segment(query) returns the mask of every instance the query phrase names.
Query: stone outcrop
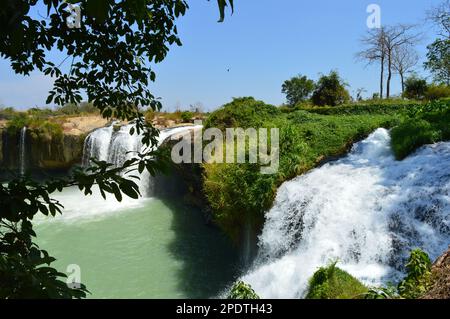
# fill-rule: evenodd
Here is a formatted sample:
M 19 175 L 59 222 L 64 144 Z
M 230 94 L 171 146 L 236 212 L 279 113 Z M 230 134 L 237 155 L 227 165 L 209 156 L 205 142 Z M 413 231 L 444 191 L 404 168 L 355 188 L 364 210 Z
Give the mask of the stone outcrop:
M 432 288 L 428 292 L 423 298 L 426 299 L 450 299 L 450 246 L 449 249 L 441 256 L 435 262 L 432 267 L 432 271 L 433 283 Z
M 87 134 L 97 128 L 107 125 L 107 120 L 99 116 L 85 116 L 83 117 L 72 117 L 64 118 L 61 123 L 57 117 L 54 121 L 60 124 L 59 130 L 49 132 L 44 129 L 36 128 L 30 128 L 26 130 L 25 145 L 25 165 L 28 170 L 40 169 L 47 170 L 69 170 L 73 165 L 81 163 L 83 152 L 84 141 Z M 3 170 L 16 170 L 19 166 L 20 131 L 12 131 L 3 126 L 0 129 L 0 168 Z

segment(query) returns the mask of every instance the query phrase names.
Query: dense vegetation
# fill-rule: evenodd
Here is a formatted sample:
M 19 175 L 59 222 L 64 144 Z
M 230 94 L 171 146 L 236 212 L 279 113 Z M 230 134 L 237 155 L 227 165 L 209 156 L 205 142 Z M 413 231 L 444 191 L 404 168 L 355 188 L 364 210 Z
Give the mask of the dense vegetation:
M 345 271 L 337 267 L 336 268 L 336 262 L 326 267 L 322 267 L 317 271 L 314 274 L 310 280 L 306 299 L 350 299 L 361 298 L 368 292 L 368 288 L 365 286 L 355 278 Z
M 211 114 L 206 123 L 206 127 L 217 127 L 221 129 L 228 127 L 261 127 L 268 128 L 275 127 L 280 129 L 280 164 L 278 172 L 272 175 L 262 175 L 258 164 L 204 164 L 204 192 L 212 209 L 215 222 L 238 243 L 244 225 L 250 223 L 255 231 L 259 230 L 264 220 L 264 214 L 272 205 L 278 186 L 284 182 L 315 167 L 324 160 L 345 154 L 353 143 L 362 139 L 379 127 L 393 128 L 392 141 L 394 152 L 400 160 L 424 144 L 449 139 L 449 113 L 450 103 L 446 101 L 423 104 L 415 102 L 381 102 L 334 107 L 291 109 L 287 112 L 283 112 L 278 108 L 250 98 L 238 98 Z
M 411 251 L 410 256 L 405 267 L 406 277 L 396 286 L 389 284 L 385 287 L 367 287 L 360 282 L 355 278 L 346 272 L 336 267 L 336 262 L 326 267 L 322 267 L 314 273 L 310 280 L 306 298 L 311 299 L 353 299 L 357 298 L 372 299 L 416 299 L 425 295 L 432 286 L 433 280 L 431 270 L 431 262 L 427 254 L 420 249 L 415 249 Z
M 256 293 L 252 288 L 251 286 L 241 281 L 239 281 L 234 284 L 229 293 L 227 297 L 227 299 L 248 299 L 246 300 L 255 299 L 260 299 L 258 295 Z
M 262 175 L 258 164 L 205 164 L 204 190 L 213 211 L 215 221 L 234 239 L 238 241 L 243 225 L 250 222 L 257 231 L 264 221 L 264 213 L 272 204 L 278 187 L 281 183 L 309 170 L 326 158 L 344 154 L 353 143 L 365 137 L 378 127 L 392 127 L 400 122 L 400 117 L 396 115 L 376 114 L 336 115 L 320 115 L 301 110 L 284 113 L 273 106 L 267 105 L 252 98 L 237 99 L 211 114 L 205 127 L 217 127 L 222 129 L 226 127 L 260 127 L 269 128 L 274 127 L 280 129 L 280 164 L 278 172 L 272 175 Z
M 445 140 L 450 140 L 450 100 L 443 100 L 436 102 L 428 103 L 408 110 L 401 124 L 395 127 L 392 131 L 392 147 L 397 159 L 403 159 L 421 146 Z
M 33 71 L 39 71 L 54 78 L 53 88 L 49 93 L 46 103 L 60 105 L 81 103 L 83 93 L 104 118 L 115 117 L 124 120 L 136 119 L 130 134 L 142 132 L 142 145 L 152 146 L 156 144 L 158 131 L 144 120 L 143 108 L 151 107 L 155 111 L 162 107 L 149 88 L 149 83 L 157 78 L 152 65 L 164 60 L 171 45 L 181 45 L 175 20 L 186 13 L 188 6 L 185 0 L 167 1 L 100 1 L 94 0 L 74 1 L 82 12 L 79 28 L 73 29 L 67 20 L 71 14 L 68 2 L 61 0 L 44 1 L 46 16 L 33 14 L 41 4 L 34 0 L 13 0 L 0 7 L 0 57 L 10 63 L 12 71 L 17 74 L 28 75 Z M 94 183 L 100 190 L 101 194 L 112 193 L 120 202 L 123 195 L 137 199 L 140 192 L 135 181 L 122 176 L 123 171 L 147 170 L 151 175 L 165 167 L 151 147 L 147 151 L 139 155 L 139 159 L 129 160 L 121 167 L 114 168 L 106 162 L 97 162 L 86 171 L 77 170 L 65 178 L 57 179 L 40 184 L 27 177 L 16 178 L 6 185 L 0 184 L 0 283 L 0 298 L 81 298 L 86 296 L 86 287 L 72 288 L 63 281 L 66 275 L 56 271 L 50 264 L 56 260 L 34 242 L 36 236 L 31 222 L 36 214 L 53 215 L 61 212 L 62 205 L 50 196 L 68 186 L 77 186 L 86 195 L 91 194 Z M 233 8 L 233 0 L 219 0 L 220 22 L 224 19 L 226 6 Z M 64 69 L 56 56 L 57 50 L 73 62 L 70 68 Z

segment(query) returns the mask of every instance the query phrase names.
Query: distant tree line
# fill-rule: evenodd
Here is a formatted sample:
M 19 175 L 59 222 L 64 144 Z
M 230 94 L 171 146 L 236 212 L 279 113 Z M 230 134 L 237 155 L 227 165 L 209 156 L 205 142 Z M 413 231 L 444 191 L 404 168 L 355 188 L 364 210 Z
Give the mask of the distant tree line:
M 356 54 L 357 61 L 364 61 L 368 65 L 377 64 L 379 68 L 379 92 L 373 94 L 373 99 L 390 99 L 392 95 L 392 80 L 394 75 L 398 75 L 400 79 L 403 98 L 418 100 L 433 100 L 450 97 L 450 0 L 445 0 L 438 6 L 431 9 L 427 14 L 427 19 L 438 29 L 438 37 L 434 42 L 427 46 L 427 54 L 424 68 L 430 72 L 433 78 L 433 83 L 429 83 L 414 72 L 421 59 L 415 48 L 423 40 L 423 36 L 416 25 L 408 24 L 387 25 L 377 29 L 371 29 L 361 38 L 362 50 Z M 348 85 L 344 82 L 336 71 L 332 71 L 329 75 L 322 75 L 316 83 L 302 74 L 283 82 L 282 91 L 286 96 L 287 104 L 291 106 L 308 102 L 318 106 L 334 106 L 346 103 L 352 99 L 347 89 Z M 361 102 L 364 88 L 357 89 L 356 100 Z

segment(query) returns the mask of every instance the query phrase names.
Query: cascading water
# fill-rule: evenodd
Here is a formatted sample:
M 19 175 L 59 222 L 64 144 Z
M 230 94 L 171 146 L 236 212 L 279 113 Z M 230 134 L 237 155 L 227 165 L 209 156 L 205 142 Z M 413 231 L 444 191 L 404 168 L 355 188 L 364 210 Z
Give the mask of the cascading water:
M 87 167 L 91 164 L 89 159 L 94 158 L 101 161 L 105 161 L 112 164 L 116 167 L 123 165 L 125 161 L 130 159 L 138 153 L 143 151 L 142 138 L 142 134 L 130 134 L 130 130 L 135 124 L 130 124 L 122 126 L 118 129 L 114 129 L 116 122 L 109 126 L 98 129 L 89 134 L 85 141 L 83 157 L 83 166 Z M 175 134 L 181 133 L 200 128 L 202 126 L 182 126 L 161 131 L 159 135 L 156 147 L 158 147 L 168 138 Z M 152 179 L 148 172 L 145 169 L 138 182 L 141 194 L 145 197 L 151 195 L 153 186 Z
M 85 140 L 83 152 L 83 166 L 87 168 L 90 164 L 90 159 L 95 158 L 101 161 L 108 161 L 108 155 L 109 147 L 111 140 L 114 126 L 111 124 L 109 126 L 97 129 L 88 135 Z
M 19 149 L 19 171 L 21 176 L 23 176 L 25 174 L 26 166 L 26 136 L 27 128 L 25 127 L 24 126 L 21 130 L 20 134 Z
M 264 298 L 302 298 L 307 290 L 308 280 L 319 267 L 338 260 L 338 265 L 370 286 L 398 280 L 407 257 L 411 249 L 419 247 L 427 251 L 433 259 L 446 250 L 450 241 L 450 143 L 440 143 L 423 147 L 404 161 L 396 161 L 391 153 L 389 131 L 380 128 L 365 140 L 355 145 L 347 157 L 325 165 L 282 185 L 279 190 L 273 208 L 268 212 L 266 222 L 259 240 L 259 253 L 252 268 L 243 278 Z

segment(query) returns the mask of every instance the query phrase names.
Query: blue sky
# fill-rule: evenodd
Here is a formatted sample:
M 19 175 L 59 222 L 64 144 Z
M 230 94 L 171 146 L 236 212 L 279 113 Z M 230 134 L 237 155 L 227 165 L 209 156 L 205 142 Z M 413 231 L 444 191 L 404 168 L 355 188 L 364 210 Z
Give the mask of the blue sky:
M 369 95 L 378 90 L 378 67 L 368 67 L 354 60 L 355 53 L 360 49 L 359 39 L 368 29 L 366 23 L 368 15 L 366 9 L 369 4 L 378 4 L 381 8 L 382 24 L 417 23 L 425 34 L 424 41 L 417 48 L 423 61 L 426 53 L 426 47 L 436 36 L 431 26 L 425 24 L 425 11 L 440 2 L 439 0 L 314 0 L 235 0 L 235 12 L 233 16 L 228 15 L 224 23 L 217 23 L 218 12 L 215 0 L 190 0 L 190 10 L 177 22 L 183 47 L 172 47 L 165 61 L 155 66 L 157 81 L 150 86 L 155 95 L 161 97 L 165 110 L 187 109 L 190 104 L 202 103 L 204 110 L 212 110 L 231 100 L 232 97 L 253 96 L 266 102 L 278 105 L 284 102 L 285 98 L 281 91 L 283 81 L 299 73 L 315 78 L 336 68 L 350 86 L 349 90 L 354 95 L 357 88 L 365 88 Z M 46 96 L 52 85 L 52 80 L 37 72 L 28 77 L 15 75 L 11 70 L 7 61 L 0 60 L 0 105 L 11 106 L 21 109 L 37 106 L 45 106 Z M 400 93 L 399 81 L 396 77 L 393 81 L 393 93 Z M 427 77 L 420 64 L 417 71 Z M 57 61 L 65 59 L 63 55 L 57 55 Z

